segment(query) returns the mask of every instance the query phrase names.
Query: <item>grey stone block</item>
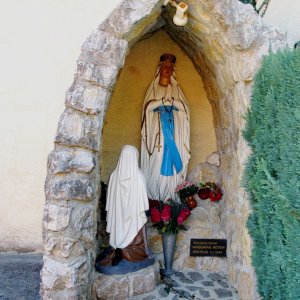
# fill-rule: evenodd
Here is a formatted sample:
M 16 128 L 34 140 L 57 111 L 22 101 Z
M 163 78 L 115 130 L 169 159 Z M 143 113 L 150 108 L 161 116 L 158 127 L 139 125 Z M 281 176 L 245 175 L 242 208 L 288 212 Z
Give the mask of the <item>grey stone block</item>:
M 93 196 L 95 195 L 95 191 L 94 182 L 88 176 L 80 175 L 75 176 L 74 174 L 70 176 L 63 176 L 65 177 L 57 176 L 53 176 L 47 180 L 45 190 L 46 196 L 48 199 L 59 200 L 73 200 L 88 201 L 92 200 Z
M 58 257 L 65 258 L 80 256 L 84 255 L 85 251 L 85 249 L 82 242 L 79 241 L 75 239 L 68 237 L 62 237 L 50 236 L 45 239 L 44 248 L 44 250 L 47 255 L 50 255 Z
M 50 203 L 46 203 L 44 213 L 44 221 L 43 219 L 44 228 L 53 231 L 60 231 L 64 230 L 69 226 L 72 209 L 72 208 L 55 205 Z
M 99 116 L 86 115 L 70 109 L 66 109 L 60 118 L 58 127 L 55 139 L 55 142 L 61 144 L 65 145 L 83 147 L 95 150 L 99 150 L 100 136 L 101 135 L 102 121 Z
M 218 281 L 224 279 L 224 276 L 220 274 L 216 273 L 212 273 L 208 275 L 208 279 L 209 278 L 214 281 Z
M 218 296 L 220 298 L 232 297 L 233 295 L 231 291 L 226 289 L 214 289 L 215 292 Z
M 91 205 L 84 205 L 86 206 L 77 207 L 73 209 L 71 218 L 72 222 L 72 226 L 74 227 L 76 231 L 80 231 L 84 229 L 87 229 L 91 227 L 95 224 L 96 224 L 97 219 L 96 214 L 95 207 Z
M 163 297 L 167 297 L 168 295 L 168 294 L 165 289 L 165 287 L 160 287 L 162 288 L 159 288 L 158 292 L 160 297 L 161 295 L 162 299 Z
M 105 88 L 112 89 L 116 81 L 118 72 L 119 72 L 119 68 L 113 65 L 111 66 L 102 65 L 89 63 L 82 61 L 79 60 L 77 63 L 77 75 L 83 79 L 100 85 Z
M 110 91 L 102 87 L 97 84 L 78 79 L 77 78 L 67 92 L 66 96 L 66 100 L 65 102 L 66 106 L 89 114 L 97 114 L 105 111 L 106 105 L 111 95 Z
M 161 2 L 158 0 L 150 0 L 146 1 L 134 0 L 129 1 L 122 1 L 120 5 L 113 11 L 109 18 L 104 21 L 99 27 L 99 30 L 106 31 L 119 38 L 126 39 L 130 43 L 138 37 L 144 33 L 156 23 L 160 15 L 161 9 Z
M 70 149 L 56 150 L 51 152 L 49 156 L 48 162 L 48 166 L 52 174 L 66 173 L 73 172 L 77 172 L 90 173 L 94 169 L 95 165 L 95 161 L 92 152 L 88 150 L 84 149 L 76 149 L 68 148 Z
M 97 273 L 94 275 L 94 279 L 92 287 L 93 299 L 127 299 L 130 297 L 152 291 L 156 285 L 156 275 L 155 277 L 156 269 L 155 271 L 156 266 L 154 265 L 135 272 L 122 275 L 108 275 Z
M 196 272 L 188 272 L 188 274 L 193 281 L 196 281 L 203 280 L 203 278 L 202 274 L 199 274 L 201 273 L 194 271 Z
M 50 257 L 45 255 L 44 258 L 44 265 L 41 274 L 42 284 L 43 290 L 54 290 L 75 289 L 81 286 L 87 286 L 89 281 L 89 276 L 87 262 L 85 257 L 80 257 L 67 262 L 57 261 Z
M 128 42 L 122 39 L 119 39 L 108 33 L 104 31 L 96 31 L 90 35 L 84 43 L 81 49 L 81 54 L 79 60 L 89 63 L 108 66 L 114 65 L 119 68 L 123 66 L 128 48 Z
M 128 43 L 124 40 L 115 38 L 115 37 L 108 33 L 103 31 L 97 31 L 90 36 L 83 45 L 81 54 L 77 64 L 77 76 L 82 79 L 96 83 L 107 89 L 112 89 L 116 81 L 118 71 L 124 64 L 128 49 Z
M 203 297 L 206 298 L 210 297 L 210 295 L 209 291 L 199 290 L 199 294 Z
M 209 287 L 214 286 L 214 285 L 213 281 L 202 281 L 201 284 L 206 287 Z

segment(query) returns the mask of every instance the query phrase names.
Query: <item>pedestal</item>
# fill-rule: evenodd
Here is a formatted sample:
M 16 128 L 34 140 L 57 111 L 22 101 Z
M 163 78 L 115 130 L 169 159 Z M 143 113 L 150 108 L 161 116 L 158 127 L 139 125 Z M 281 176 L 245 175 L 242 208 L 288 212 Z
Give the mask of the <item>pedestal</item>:
M 92 287 L 92 299 L 126 299 L 133 296 L 142 294 L 147 293 L 155 289 L 156 284 L 159 280 L 159 266 L 157 262 L 155 264 L 143 269 L 139 270 L 139 271 L 121 275 L 108 275 L 102 274 L 95 272 Z

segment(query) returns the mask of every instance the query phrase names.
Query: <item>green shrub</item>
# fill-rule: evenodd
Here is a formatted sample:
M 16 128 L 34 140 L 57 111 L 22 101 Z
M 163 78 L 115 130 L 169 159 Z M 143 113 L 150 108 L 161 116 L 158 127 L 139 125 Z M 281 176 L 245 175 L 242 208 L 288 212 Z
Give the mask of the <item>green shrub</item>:
M 300 299 L 300 49 L 288 50 L 275 54 L 270 53 L 263 61 L 261 69 L 256 76 L 252 96 L 251 107 L 246 118 L 247 123 L 243 133 L 252 151 L 251 155 L 245 169 L 244 178 L 244 185 L 250 199 L 252 211 L 248 220 L 248 230 L 253 239 L 252 262 L 256 270 L 258 289 L 264 300 L 293 300 Z

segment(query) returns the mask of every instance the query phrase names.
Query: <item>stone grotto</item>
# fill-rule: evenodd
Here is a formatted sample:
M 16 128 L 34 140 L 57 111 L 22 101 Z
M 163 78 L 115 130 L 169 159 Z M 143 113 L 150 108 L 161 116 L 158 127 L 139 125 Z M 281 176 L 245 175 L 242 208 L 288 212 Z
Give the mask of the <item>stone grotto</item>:
M 249 203 L 241 184 L 244 164 L 249 154 L 249 150 L 242 136 L 245 114 L 249 106 L 254 75 L 259 68 L 262 57 L 268 53 L 270 47 L 275 51 L 286 46 L 285 36 L 277 30 L 266 26 L 250 5 L 245 5 L 237 0 L 187 0 L 189 21 L 184 27 L 173 25 L 174 8 L 170 6 L 162 7 L 163 0 L 124 0 L 86 40 L 82 46 L 73 83 L 66 93 L 65 109 L 60 118 L 55 139 L 55 146 L 48 159 L 48 171 L 45 186 L 46 201 L 43 220 L 44 264 L 41 274 L 41 294 L 43 299 L 105 299 L 97 287 L 106 287 L 107 280 L 95 272 L 94 264 L 101 240 L 99 225 L 99 200 L 101 189 L 100 181 L 106 178 L 114 163 L 108 153 L 110 144 L 120 146 L 107 129 L 118 122 L 119 117 L 113 118 L 113 104 L 122 107 L 121 97 L 116 96 L 127 69 L 136 81 L 145 74 L 137 66 L 147 64 L 154 71 L 163 47 L 168 47 L 184 61 L 183 69 L 188 63 L 203 83 L 211 120 L 194 121 L 190 140 L 197 139 L 191 152 L 196 154 L 188 171 L 188 179 L 194 182 L 214 180 L 220 184 L 225 195 L 219 203 L 198 200 L 198 207 L 193 211 L 188 223 L 189 230 L 179 234 L 173 267 L 178 270 L 192 269 L 226 273 L 230 282 L 237 290 L 241 300 L 258 298 L 255 285 L 255 271 L 251 263 L 251 240 L 245 227 L 249 211 Z M 189 256 L 189 240 L 194 237 L 227 239 L 227 258 Z M 137 285 L 134 275 L 129 275 L 112 284 L 115 294 L 126 288 L 130 297 L 149 289 L 141 283 Z M 160 258 L 162 253 L 160 236 L 148 225 L 148 242 L 156 257 Z M 128 114 L 136 115 L 135 120 L 139 123 L 144 88 L 137 91 L 140 103 L 132 102 Z M 146 268 L 142 272 L 149 285 L 155 285 L 157 273 Z M 133 126 L 135 131 L 126 136 L 120 143 L 129 139 L 131 143 L 139 144 L 139 138 L 130 139 L 139 135 L 140 129 L 139 125 Z M 208 145 L 206 150 L 197 151 L 202 140 Z M 197 110 L 197 98 L 193 103 L 193 111 Z M 205 142 L 207 131 L 212 138 Z M 205 132 L 200 132 L 201 125 L 205 126 Z M 194 78 L 187 78 L 188 82 Z

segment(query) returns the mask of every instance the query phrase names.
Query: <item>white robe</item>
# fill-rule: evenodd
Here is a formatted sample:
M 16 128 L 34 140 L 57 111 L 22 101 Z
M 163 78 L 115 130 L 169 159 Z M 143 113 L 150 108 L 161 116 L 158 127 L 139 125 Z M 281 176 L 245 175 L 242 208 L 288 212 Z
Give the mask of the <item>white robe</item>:
M 175 78 L 174 73 L 171 77 L 171 84 L 167 87 L 159 85 L 159 68 L 155 78 L 149 87 L 145 97 L 142 115 L 142 131 L 141 154 L 141 169 L 145 176 L 147 188 L 148 198 L 165 201 L 170 198 L 179 201 L 179 197 L 175 192 L 176 186 L 185 180 L 187 171 L 188 163 L 190 156 L 190 131 L 189 120 L 190 118 L 188 105 L 184 96 Z M 183 169 L 177 174 L 175 168 L 173 170 L 173 176 L 165 176 L 160 173 L 160 170 L 163 158 L 164 144 L 164 139 L 158 113 L 152 110 L 162 105 L 162 96 L 168 99 L 174 98 L 174 102 L 164 102 L 165 106 L 173 104 L 179 111 L 174 111 L 174 133 L 175 141 L 182 161 Z M 162 146 L 159 150 L 158 143 Z
M 138 166 L 138 151 L 134 146 L 126 145 L 122 149 L 117 166 L 111 175 L 108 186 L 106 210 L 107 212 L 107 226 L 106 230 L 110 235 L 109 243 L 114 248 L 124 248 L 129 245 L 146 222 L 147 218 L 144 212 L 149 209 L 148 199 L 146 189 L 145 178 Z

